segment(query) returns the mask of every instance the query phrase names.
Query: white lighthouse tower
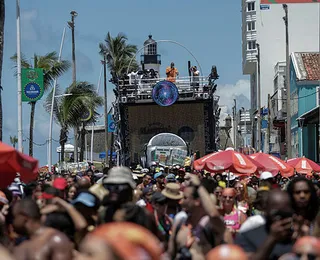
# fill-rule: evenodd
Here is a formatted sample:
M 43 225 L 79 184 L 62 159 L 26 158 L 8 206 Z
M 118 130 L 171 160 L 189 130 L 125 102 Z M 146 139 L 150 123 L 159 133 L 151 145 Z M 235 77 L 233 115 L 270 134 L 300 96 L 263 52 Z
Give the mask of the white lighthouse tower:
M 149 37 L 144 43 L 144 53 L 145 54 L 141 55 L 141 64 L 143 69 L 148 70 L 152 69 L 160 75 L 161 55 L 157 54 L 157 44 L 155 40 L 153 38 L 152 40 L 152 35 L 149 35 Z

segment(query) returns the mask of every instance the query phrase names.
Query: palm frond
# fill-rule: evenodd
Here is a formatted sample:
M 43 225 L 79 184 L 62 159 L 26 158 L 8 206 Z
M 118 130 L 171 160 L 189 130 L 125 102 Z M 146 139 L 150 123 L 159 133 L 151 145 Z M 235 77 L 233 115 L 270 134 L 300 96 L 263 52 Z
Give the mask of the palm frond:
M 129 66 L 130 61 L 135 55 L 137 51 L 137 45 L 127 44 L 128 39 L 124 33 L 120 33 L 113 38 L 109 31 L 104 42 L 99 44 L 100 51 L 99 53 L 104 56 L 105 55 L 106 57 L 108 69 L 113 72 L 120 76 L 126 72 Z M 135 59 L 130 66 L 129 70 L 133 69 L 137 69 L 138 65 Z

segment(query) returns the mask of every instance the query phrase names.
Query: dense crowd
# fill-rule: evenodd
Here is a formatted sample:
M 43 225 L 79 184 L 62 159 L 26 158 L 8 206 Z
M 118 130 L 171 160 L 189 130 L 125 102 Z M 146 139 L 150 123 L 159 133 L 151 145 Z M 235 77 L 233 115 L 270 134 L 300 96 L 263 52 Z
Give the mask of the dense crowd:
M 37 181 L 26 184 L 22 183 L 18 174 L 10 186 L 0 191 L 1 212 L 0 259 L 51 260 L 89 260 L 188 259 L 224 259 L 228 260 L 263 259 L 320 259 L 320 221 L 319 208 L 320 184 L 318 175 L 304 176 L 297 174 L 290 178 L 284 178 L 279 174 L 275 176 L 269 172 L 264 172 L 259 175 L 236 175 L 232 173 L 213 174 L 205 171 L 194 171 L 189 167 L 162 167 L 155 164 L 150 169 L 118 167 L 103 170 L 103 174 L 90 169 L 85 172 L 73 173 L 66 171 L 53 174 L 39 174 Z

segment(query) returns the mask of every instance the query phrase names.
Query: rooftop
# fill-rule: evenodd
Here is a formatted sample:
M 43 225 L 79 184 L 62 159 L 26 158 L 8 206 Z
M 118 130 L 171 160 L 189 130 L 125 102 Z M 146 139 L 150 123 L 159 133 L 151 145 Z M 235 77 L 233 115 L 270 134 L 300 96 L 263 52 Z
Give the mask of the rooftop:
M 291 55 L 295 71 L 296 71 L 297 79 L 299 81 L 307 80 L 308 81 L 316 81 L 320 80 L 320 53 L 316 52 L 300 53 L 302 52 L 296 52 Z
M 316 80 L 320 80 L 320 53 L 304 53 L 301 55 L 303 60 L 304 64 L 307 74 L 307 80 L 312 80 L 310 81 Z

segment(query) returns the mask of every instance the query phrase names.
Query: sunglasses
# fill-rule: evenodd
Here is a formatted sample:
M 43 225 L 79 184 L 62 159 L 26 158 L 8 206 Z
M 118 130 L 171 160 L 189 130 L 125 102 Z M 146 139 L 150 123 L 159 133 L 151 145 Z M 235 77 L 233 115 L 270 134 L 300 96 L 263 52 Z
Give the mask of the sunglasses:
M 105 189 L 106 189 L 110 192 L 121 192 L 121 191 L 129 189 L 129 186 L 126 184 L 105 184 L 103 185 Z
M 306 254 L 308 260 L 316 260 L 317 258 L 317 256 L 313 254 Z M 301 259 L 304 254 L 301 254 L 297 253 L 294 255 L 298 258 L 296 259 Z
M 230 199 L 234 199 L 234 197 L 232 196 L 223 196 L 224 199 L 228 199 L 226 198 Z

